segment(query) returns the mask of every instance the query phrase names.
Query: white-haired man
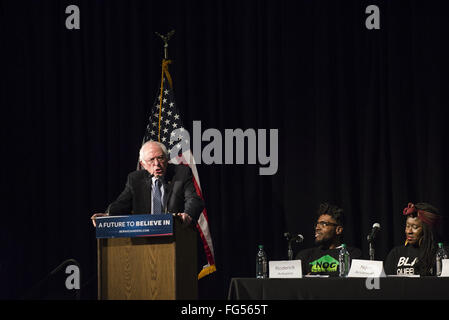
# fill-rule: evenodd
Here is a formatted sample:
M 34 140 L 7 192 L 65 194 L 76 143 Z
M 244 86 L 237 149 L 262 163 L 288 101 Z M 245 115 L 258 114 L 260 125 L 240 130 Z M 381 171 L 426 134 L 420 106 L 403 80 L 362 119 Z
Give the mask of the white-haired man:
M 131 172 L 128 176 L 125 188 L 115 201 L 108 206 L 107 213 L 96 213 L 91 218 L 95 227 L 95 218 L 102 215 L 139 214 L 162 213 L 175 213 L 180 216 L 184 224 L 189 224 L 197 221 L 204 207 L 203 201 L 197 194 L 193 182 L 191 169 L 184 165 L 176 165 L 168 163 L 168 153 L 166 147 L 161 143 L 153 141 L 149 141 L 141 146 L 139 153 L 139 161 L 144 170 L 139 170 Z

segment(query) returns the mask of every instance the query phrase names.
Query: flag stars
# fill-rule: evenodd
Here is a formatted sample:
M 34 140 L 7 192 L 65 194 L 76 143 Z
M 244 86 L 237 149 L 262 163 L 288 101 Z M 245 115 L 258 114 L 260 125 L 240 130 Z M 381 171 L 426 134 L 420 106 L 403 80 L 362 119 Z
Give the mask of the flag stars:
M 181 122 L 181 116 L 174 100 L 173 93 L 170 88 L 165 88 L 158 97 L 153 106 L 152 113 L 149 118 L 149 124 L 146 131 L 149 139 L 157 140 L 160 138 L 160 141 L 175 151 L 191 144 L 186 138 L 186 131 Z M 160 137 L 158 137 L 159 132 L 160 133 Z M 177 132 L 176 129 L 180 129 Z

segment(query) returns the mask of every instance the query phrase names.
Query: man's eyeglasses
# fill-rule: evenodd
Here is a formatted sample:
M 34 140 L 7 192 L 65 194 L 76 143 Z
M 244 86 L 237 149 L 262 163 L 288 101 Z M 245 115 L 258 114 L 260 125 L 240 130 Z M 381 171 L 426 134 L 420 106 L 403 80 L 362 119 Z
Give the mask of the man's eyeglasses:
M 144 160 L 143 161 L 148 164 L 155 164 L 156 159 L 159 163 L 160 163 L 165 161 L 166 159 L 167 158 L 163 155 L 156 157 L 150 159 Z
M 321 227 L 336 226 L 338 226 L 338 224 L 325 221 L 318 221 L 318 222 L 314 224 L 315 229 L 316 228 L 318 224 Z

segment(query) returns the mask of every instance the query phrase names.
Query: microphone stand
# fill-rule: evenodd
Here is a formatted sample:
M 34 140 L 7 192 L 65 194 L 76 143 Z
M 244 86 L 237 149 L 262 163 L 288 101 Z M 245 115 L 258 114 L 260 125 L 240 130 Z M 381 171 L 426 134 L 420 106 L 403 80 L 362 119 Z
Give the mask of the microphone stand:
M 292 240 L 291 238 L 288 242 L 288 260 L 293 260 L 293 252 L 291 242 L 292 244 Z
M 374 239 L 369 236 L 371 235 L 368 235 L 367 238 L 369 246 L 369 258 L 370 260 L 374 260 L 375 254 L 374 243 Z
M 285 237 L 288 243 L 288 260 L 292 260 L 293 258 L 293 252 L 291 242 L 292 242 L 292 238 L 290 232 L 286 232 L 285 234 L 284 232 L 284 237 Z

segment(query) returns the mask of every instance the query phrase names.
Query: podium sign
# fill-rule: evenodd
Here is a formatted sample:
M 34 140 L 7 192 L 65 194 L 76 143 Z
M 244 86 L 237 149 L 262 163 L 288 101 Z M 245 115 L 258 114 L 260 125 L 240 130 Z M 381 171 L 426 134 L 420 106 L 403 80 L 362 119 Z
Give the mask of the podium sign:
M 173 235 L 173 218 L 172 214 L 140 214 L 142 215 L 108 216 L 100 217 L 96 218 L 96 238 L 114 238 L 137 237 L 160 236 L 169 236 Z

